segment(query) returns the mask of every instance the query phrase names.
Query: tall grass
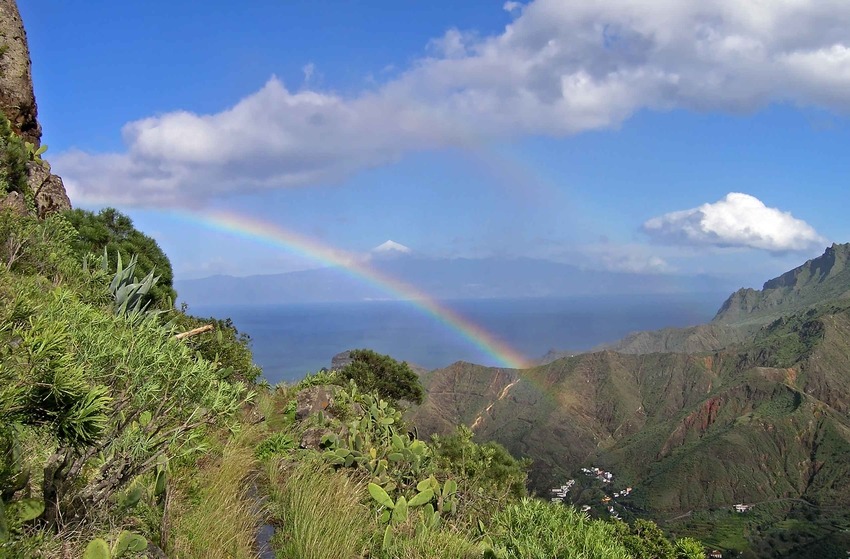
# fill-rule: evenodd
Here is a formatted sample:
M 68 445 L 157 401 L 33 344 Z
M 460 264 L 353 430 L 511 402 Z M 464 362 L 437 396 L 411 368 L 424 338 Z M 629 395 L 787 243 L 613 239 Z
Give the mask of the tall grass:
M 493 516 L 493 538 L 497 545 L 496 556 L 502 559 L 542 559 L 561 558 L 590 559 L 629 559 L 630 555 L 616 537 L 613 525 L 599 520 L 594 520 L 570 507 L 524 498 L 518 503 L 507 506 Z
M 254 559 L 256 555 L 254 548 L 255 533 L 261 519 L 262 512 L 255 499 L 249 495 L 250 477 L 255 471 L 257 464 L 252 445 L 248 443 L 252 432 L 244 432 L 227 442 L 223 449 L 221 458 L 183 475 L 189 476 L 192 488 L 178 489 L 172 501 L 171 514 L 171 538 L 169 556 L 178 559 L 217 559 L 225 557 L 235 559 Z
M 271 510 L 279 523 L 274 540 L 276 555 L 290 559 L 349 559 L 366 557 L 370 539 L 378 531 L 369 508 L 361 502 L 367 494 L 365 482 L 354 481 L 343 473 L 329 471 L 326 466 L 307 460 L 296 464 L 272 463 L 269 467 Z
M 482 548 L 471 541 L 465 534 L 455 531 L 448 527 L 435 530 L 415 530 L 412 522 L 407 526 L 402 526 L 400 530 L 396 530 L 391 544 L 383 556 L 390 557 L 394 559 L 480 559 L 483 552 Z

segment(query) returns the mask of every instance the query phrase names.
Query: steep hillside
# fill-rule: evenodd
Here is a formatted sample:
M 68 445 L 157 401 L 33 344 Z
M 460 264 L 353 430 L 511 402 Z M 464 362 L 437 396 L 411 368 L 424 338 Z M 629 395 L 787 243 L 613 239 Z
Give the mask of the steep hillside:
M 570 498 L 575 502 L 599 505 L 599 498 L 630 485 L 634 491 L 619 503 L 623 514 L 641 511 L 657 519 L 672 518 L 692 511 L 726 509 L 737 503 L 757 503 L 788 507 L 797 500 L 816 511 L 831 514 L 850 506 L 850 488 L 842 481 L 850 477 L 850 337 L 850 300 L 841 299 L 775 320 L 757 330 L 751 342 L 734 349 L 690 354 L 680 353 L 625 354 L 608 351 L 576 355 L 519 373 L 459 363 L 433 373 L 427 378 L 428 398 L 414 416 L 421 430 L 440 433 L 450 424 L 461 422 L 473 428 L 479 440 L 496 440 L 516 455 L 533 458 L 531 484 L 541 494 L 574 478 L 580 481 Z M 608 490 L 585 483 L 580 468 L 598 466 L 614 474 L 615 483 Z
M 723 304 L 715 317 L 710 323 L 683 329 L 665 329 L 656 331 L 634 333 L 607 348 L 623 353 L 645 353 L 670 351 L 688 353 L 717 350 L 749 342 L 761 327 L 784 315 L 850 297 L 850 244 L 832 244 L 823 254 L 780 276 L 764 283 L 762 290 L 741 289 L 732 294 Z

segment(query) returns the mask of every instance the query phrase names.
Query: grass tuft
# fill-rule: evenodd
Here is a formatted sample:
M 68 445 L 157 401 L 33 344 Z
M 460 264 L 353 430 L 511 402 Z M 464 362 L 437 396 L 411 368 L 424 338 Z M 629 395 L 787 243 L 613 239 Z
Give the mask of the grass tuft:
M 278 556 L 290 559 L 350 559 L 366 556 L 371 536 L 377 531 L 370 510 L 360 501 L 366 493 L 365 482 L 356 482 L 344 474 L 328 470 L 326 466 L 308 460 L 294 465 L 271 464 L 269 468 L 270 490 L 272 499 L 271 510 L 279 523 L 274 542 Z
M 247 429 L 224 446 L 220 460 L 209 463 L 202 469 L 192 471 L 187 480 L 195 490 L 190 491 L 181 487 L 173 496 L 171 514 L 171 538 L 169 555 L 178 558 L 211 558 L 254 559 L 256 555 L 254 548 L 255 534 L 263 512 L 249 493 L 251 478 L 257 464 L 253 448 L 246 439 L 252 437 L 252 429 Z

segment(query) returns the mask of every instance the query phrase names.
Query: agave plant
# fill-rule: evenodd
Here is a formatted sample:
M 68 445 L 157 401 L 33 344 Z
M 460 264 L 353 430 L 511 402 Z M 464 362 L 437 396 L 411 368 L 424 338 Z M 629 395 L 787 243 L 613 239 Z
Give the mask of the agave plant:
M 140 281 L 135 276 L 135 270 L 137 262 L 137 255 L 132 255 L 125 268 L 119 251 L 117 255 L 116 271 L 108 289 L 114 300 L 114 310 L 116 315 L 123 316 L 130 316 L 134 318 L 134 322 L 142 320 L 151 313 L 158 314 L 162 311 L 147 311 L 150 304 L 149 293 L 159 280 L 161 276 L 154 276 L 153 270 Z M 103 269 L 106 270 L 108 265 L 108 255 L 105 248 L 102 263 Z

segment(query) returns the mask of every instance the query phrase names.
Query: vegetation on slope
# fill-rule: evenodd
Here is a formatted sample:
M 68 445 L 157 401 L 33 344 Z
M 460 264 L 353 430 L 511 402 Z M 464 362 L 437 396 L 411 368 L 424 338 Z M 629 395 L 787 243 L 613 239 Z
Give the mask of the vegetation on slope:
M 496 440 L 514 453 L 533 457 L 532 485 L 541 494 L 574 478 L 577 482 L 569 497 L 576 505 L 588 505 L 595 514 L 607 515 L 611 504 L 622 518 L 650 517 L 662 521 L 692 514 L 718 514 L 718 538 L 710 535 L 711 530 L 677 521 L 668 526 L 681 534 L 693 534 L 730 553 L 757 550 L 770 556 L 788 556 L 790 546 L 776 539 L 774 523 L 794 520 L 795 553 L 805 557 L 807 543 L 840 547 L 849 519 L 850 489 L 840 481 L 850 476 L 850 377 L 846 374 L 850 341 L 850 302 L 839 298 L 777 319 L 760 328 L 749 344 L 724 351 L 691 355 L 668 353 L 629 355 L 607 352 L 579 355 L 501 379 L 499 370 L 463 364 L 429 374 L 429 396 L 412 416 L 425 433 L 448 431 L 446 426 L 459 422 L 474 427 L 477 440 Z M 609 487 L 589 478 L 579 468 L 597 466 L 614 473 L 614 481 Z M 755 504 L 758 514 L 749 512 L 726 523 L 726 515 L 737 503 Z M 811 511 L 818 520 L 801 519 L 795 507 Z M 634 489 L 625 497 L 613 497 L 628 486 Z
M 112 208 L 106 208 L 97 213 L 81 209 L 68 210 L 65 216 L 80 234 L 71 242 L 71 247 L 80 260 L 90 254 L 107 254 L 109 259 L 108 265 L 114 270 L 119 255 L 135 255 L 138 261 L 139 276 L 144 276 L 152 272 L 160 279 L 150 292 L 153 307 L 165 309 L 172 307 L 177 295 L 173 287 L 173 272 L 170 262 L 155 240 L 136 229 L 129 217 Z
M 42 220 L 0 212 L 0 498 L 0 557 L 118 557 L 123 556 L 256 557 L 256 532 L 263 518 L 275 525 L 274 547 L 282 557 L 570 557 L 644 557 L 636 541 L 657 545 L 631 528 L 593 520 L 569 507 L 525 498 L 526 461 L 517 461 L 498 443 L 475 444 L 468 428 L 424 442 L 405 425 L 398 401 L 418 401 L 423 391 L 418 379 L 406 365 L 369 351 L 357 351 L 353 363 L 341 371 L 308 377 L 296 387 L 256 385 L 259 371 L 251 361 L 246 339 L 227 321 L 206 321 L 177 310 L 148 305 L 156 296 L 153 268 L 142 280 L 135 276 L 135 266 L 103 261 L 102 245 L 90 239 L 92 214 L 77 222 L 63 214 Z M 664 539 L 665 557 L 698 557 L 696 543 L 681 542 L 678 549 Z M 188 337 L 176 336 L 206 323 L 213 329 Z M 127 238 L 144 239 L 129 229 Z

